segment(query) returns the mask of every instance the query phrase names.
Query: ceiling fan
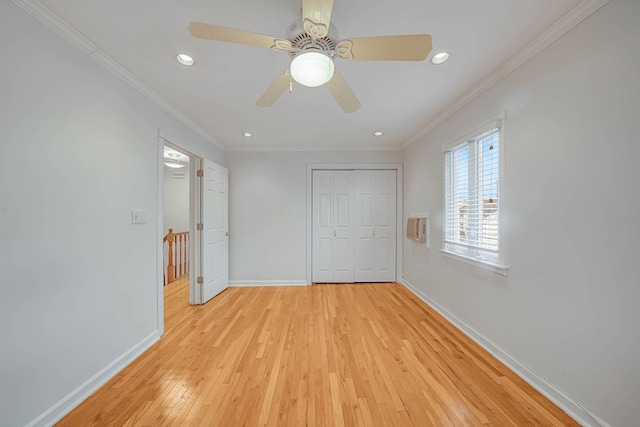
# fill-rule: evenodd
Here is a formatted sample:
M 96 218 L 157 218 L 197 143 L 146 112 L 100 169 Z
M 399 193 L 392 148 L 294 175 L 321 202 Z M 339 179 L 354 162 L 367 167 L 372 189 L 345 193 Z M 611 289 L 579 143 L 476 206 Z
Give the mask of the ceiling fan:
M 370 60 L 421 61 L 425 59 L 432 48 L 431 36 L 426 34 L 367 37 L 339 40 L 337 30 L 331 22 L 333 0 L 302 0 L 302 17 L 290 24 L 285 39 L 236 29 L 196 22 L 192 22 L 188 28 L 192 35 L 197 38 L 249 45 L 287 52 L 292 59 L 290 66 L 278 76 L 256 103 L 259 107 L 271 107 L 287 88 L 292 91 L 292 79 L 305 86 L 314 87 L 325 85 L 330 93 L 343 110 L 348 113 L 358 110 L 361 104 L 343 77 L 335 68 L 333 60 L 337 57 L 344 60 L 366 61 Z

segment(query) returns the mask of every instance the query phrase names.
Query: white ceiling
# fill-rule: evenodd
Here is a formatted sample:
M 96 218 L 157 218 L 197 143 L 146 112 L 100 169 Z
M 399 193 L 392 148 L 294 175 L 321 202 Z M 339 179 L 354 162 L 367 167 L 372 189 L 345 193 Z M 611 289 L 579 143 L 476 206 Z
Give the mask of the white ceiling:
M 207 136 L 216 140 L 230 150 L 258 148 L 323 149 L 397 148 L 436 122 L 468 93 L 492 78 L 492 73 L 574 8 L 583 7 L 587 0 L 392 0 L 335 0 L 332 18 L 341 38 L 427 33 L 432 35 L 434 48 L 429 57 L 441 50 L 451 51 L 452 58 L 445 65 L 433 66 L 428 59 L 422 62 L 350 61 L 336 60 L 336 65 L 362 104 L 361 110 L 345 115 L 324 87 L 308 88 L 296 84 L 292 93 L 285 92 L 272 108 L 260 108 L 254 104 L 269 85 L 288 65 L 290 60 L 286 53 L 255 47 L 193 38 L 186 28 L 193 20 L 284 38 L 287 27 L 301 14 L 301 0 L 229 0 L 223 1 L 201 0 L 39 0 L 43 5 L 171 104 Z M 190 69 L 179 64 L 174 58 L 180 51 L 195 57 L 196 65 Z M 373 131 L 384 131 L 384 137 L 373 137 Z M 254 134 L 251 139 L 242 135 L 248 131 Z

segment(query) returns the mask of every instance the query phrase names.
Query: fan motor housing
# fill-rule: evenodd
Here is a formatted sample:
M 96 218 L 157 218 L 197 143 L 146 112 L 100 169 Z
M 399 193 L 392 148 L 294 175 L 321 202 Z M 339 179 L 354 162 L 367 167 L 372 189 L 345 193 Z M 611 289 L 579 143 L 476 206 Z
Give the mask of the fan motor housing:
M 294 57 L 298 54 L 306 50 L 315 50 L 323 52 L 332 57 L 335 55 L 335 48 L 339 39 L 338 32 L 335 26 L 331 22 L 327 36 L 315 40 L 315 44 L 312 36 L 305 31 L 301 19 L 298 19 L 289 26 L 285 37 L 292 43 L 292 48 L 289 52 L 290 57 Z

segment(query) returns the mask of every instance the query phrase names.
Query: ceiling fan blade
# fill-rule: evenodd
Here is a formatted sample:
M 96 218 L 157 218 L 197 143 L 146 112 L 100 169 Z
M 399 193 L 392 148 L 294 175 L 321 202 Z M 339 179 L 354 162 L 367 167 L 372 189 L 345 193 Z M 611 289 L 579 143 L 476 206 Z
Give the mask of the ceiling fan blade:
M 303 0 L 302 5 L 302 15 L 303 21 L 308 20 L 317 25 L 322 25 L 326 28 L 324 34 L 319 33 L 316 38 L 321 38 L 327 35 L 330 24 L 331 17 L 334 0 Z M 309 29 L 305 27 L 310 35 L 314 36 L 314 32 L 309 32 Z
M 188 29 L 194 37 L 204 39 L 228 42 L 260 47 L 266 48 L 270 48 L 277 46 L 278 42 L 289 42 L 271 36 L 230 28 L 197 22 L 193 22 L 189 25 Z
M 356 38 L 340 41 L 337 46 L 338 54 L 342 59 L 363 60 L 361 61 L 372 60 L 421 61 L 425 59 L 432 48 L 432 39 L 430 35 L 426 34 L 419 34 L 417 35 L 409 35 L 387 36 Z
M 346 114 L 357 111 L 361 106 L 359 101 L 345 80 L 339 72 L 336 69 L 334 75 L 329 82 L 325 84 L 330 93 Z
M 274 104 L 290 85 L 291 79 L 290 73 L 288 67 L 284 72 L 279 75 L 276 79 L 267 89 L 264 93 L 256 103 L 257 106 L 262 107 L 270 107 L 274 105 Z

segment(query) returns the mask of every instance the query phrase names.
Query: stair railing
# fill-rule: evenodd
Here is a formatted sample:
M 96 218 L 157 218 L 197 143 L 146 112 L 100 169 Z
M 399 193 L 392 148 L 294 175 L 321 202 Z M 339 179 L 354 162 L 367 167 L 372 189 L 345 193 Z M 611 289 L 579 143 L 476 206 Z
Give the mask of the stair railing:
M 189 274 L 190 263 L 189 260 L 189 231 L 174 233 L 172 228 L 168 228 L 168 234 L 163 237 L 164 256 L 166 264 L 166 270 L 164 276 L 164 284 L 166 285 L 185 275 Z

